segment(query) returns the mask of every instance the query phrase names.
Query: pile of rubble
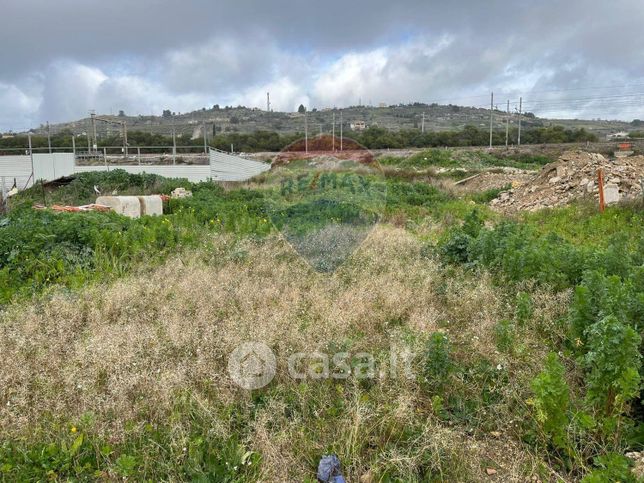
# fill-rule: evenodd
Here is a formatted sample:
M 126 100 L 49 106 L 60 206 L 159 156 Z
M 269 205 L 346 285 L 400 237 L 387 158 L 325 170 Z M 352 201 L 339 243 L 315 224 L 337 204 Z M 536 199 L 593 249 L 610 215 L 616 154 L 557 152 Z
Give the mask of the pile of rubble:
M 580 151 L 570 151 L 561 155 L 558 161 L 547 165 L 530 181 L 524 185 L 504 192 L 491 202 L 492 206 L 501 211 L 513 211 L 524 210 L 533 211 L 543 208 L 561 206 L 580 198 L 591 197 L 598 201 L 599 196 L 598 179 L 598 169 L 603 171 L 605 204 L 612 204 L 624 199 L 631 199 L 644 196 L 644 156 L 635 156 L 610 160 L 599 154 Z
M 495 168 L 494 170 L 486 171 L 460 180 L 453 184 L 456 188 L 464 192 L 479 192 L 494 189 L 503 189 L 507 187 L 517 188 L 531 181 L 535 176 L 534 172 L 527 171 L 510 168 Z

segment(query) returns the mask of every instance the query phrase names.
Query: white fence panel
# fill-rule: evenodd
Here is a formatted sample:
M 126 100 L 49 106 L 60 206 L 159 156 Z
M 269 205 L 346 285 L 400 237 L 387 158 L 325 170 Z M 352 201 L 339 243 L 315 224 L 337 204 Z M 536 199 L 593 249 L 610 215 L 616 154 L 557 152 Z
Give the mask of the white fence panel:
M 74 168 L 75 158 L 73 153 L 39 153 L 33 155 L 33 171 L 34 175 L 32 178 L 32 161 L 30 155 L 22 155 L 0 156 L 0 178 L 5 178 L 5 186 L 10 188 L 13 184 L 15 179 L 18 189 L 24 189 L 33 185 L 34 181 L 42 180 L 49 181 L 59 178 L 63 176 L 68 176 L 74 173 Z
M 32 158 L 28 155 L 22 155 L 0 156 L 0 180 L 4 177 L 5 187 L 9 190 L 13 185 L 15 179 L 18 189 L 22 190 L 33 185 L 35 181 L 41 180 L 50 181 L 77 173 L 87 172 L 108 171 L 116 169 L 122 169 L 133 174 L 147 173 L 159 175 L 170 178 L 184 178 L 191 182 L 198 182 L 210 180 L 217 181 L 245 181 L 270 169 L 270 164 L 246 159 L 217 150 L 211 148 L 209 157 L 210 165 L 111 165 L 77 166 L 74 153 L 38 153 L 33 155 L 33 170 L 34 176 L 32 178 Z
M 214 149 L 210 149 L 210 162 L 212 173 L 212 179 L 216 181 L 244 181 L 262 173 L 270 169 L 270 164 L 260 162 L 246 159 L 226 153 Z
M 31 172 L 31 161 L 29 156 L 19 155 L 13 155 L 9 156 L 0 156 L 0 184 L 4 179 L 5 190 L 9 190 L 13 187 L 14 179 L 19 190 L 27 187 L 27 183 L 32 181 L 30 180 Z M 3 189 L 0 185 L 0 191 Z
M 122 169 L 132 174 L 137 174 L 146 173 L 159 175 L 170 178 L 184 178 L 191 182 L 195 182 L 206 181 L 211 177 L 210 166 L 206 165 L 114 165 L 106 167 L 98 165 L 96 166 L 75 166 L 74 170 L 77 173 L 88 172 L 109 171 L 117 169 Z
M 44 180 L 49 181 L 57 179 L 64 176 L 69 176 L 74 173 L 75 159 L 75 155 L 72 153 L 59 153 L 45 154 L 39 153 L 34 155 L 34 176 L 35 180 Z

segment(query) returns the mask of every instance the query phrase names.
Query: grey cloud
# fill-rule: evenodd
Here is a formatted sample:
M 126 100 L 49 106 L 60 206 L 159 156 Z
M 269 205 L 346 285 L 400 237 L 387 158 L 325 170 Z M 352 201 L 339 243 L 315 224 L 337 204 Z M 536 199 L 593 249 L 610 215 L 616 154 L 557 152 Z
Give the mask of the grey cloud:
M 182 111 L 212 103 L 261 103 L 267 89 L 282 90 L 274 93 L 276 108 L 291 109 L 294 102 L 353 104 L 359 97 L 376 102 L 425 101 L 481 95 L 494 88 L 501 95 L 549 100 L 576 97 L 570 92 L 537 96 L 536 92 L 600 85 L 620 85 L 643 82 L 644 8 L 639 0 L 593 1 L 470 0 L 466 1 L 386 0 L 328 1 L 277 0 L 266 2 L 240 0 L 173 2 L 169 0 L 110 1 L 36 0 L 4 0 L 3 7 L 4 28 L 0 31 L 0 97 L 0 130 L 18 124 L 82 116 L 89 109 L 122 108 L 130 112 L 157 110 L 165 106 Z M 573 101 L 566 114 L 575 115 L 638 117 L 637 105 L 613 106 Z M 591 91 L 599 95 L 615 91 Z

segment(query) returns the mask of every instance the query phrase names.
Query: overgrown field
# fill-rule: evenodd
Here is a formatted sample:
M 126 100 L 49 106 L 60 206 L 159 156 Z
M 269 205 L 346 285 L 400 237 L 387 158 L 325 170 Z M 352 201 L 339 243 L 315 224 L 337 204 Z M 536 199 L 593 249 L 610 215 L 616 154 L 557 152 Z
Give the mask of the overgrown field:
M 35 211 L 30 206 L 43 198 L 39 187 L 13 198 L 10 215 L 0 221 L 0 474 L 7 481 L 122 479 L 160 481 L 313 481 L 320 456 L 336 452 L 348 481 L 375 482 L 440 481 L 637 481 L 625 452 L 644 450 L 644 408 L 641 397 L 644 306 L 644 206 L 635 204 L 611 207 L 602 214 L 584 204 L 507 219 L 487 209 L 485 194 L 456 197 L 438 180 L 416 182 L 360 166 L 324 171 L 302 167 L 277 169 L 245 186 L 225 187 L 118 172 L 82 174 L 69 185 L 44 193 L 47 202 L 88 203 L 97 184 L 104 193 L 168 193 L 179 185 L 193 190 L 193 197 L 169 202 L 162 217 L 129 220 L 114 214 Z M 275 378 L 262 389 L 243 390 L 228 375 L 228 356 L 248 341 L 262 341 L 274 351 L 277 363 Z M 301 377 L 294 377 L 286 361 L 295 353 L 305 353 L 304 362 L 318 361 Z M 336 354 L 347 354 L 339 377 L 332 362 Z M 323 354 L 336 377 L 324 377 Z M 394 371 L 393 359 L 405 361 L 404 370 Z M 332 258 L 324 251 L 331 242 L 335 248 Z M 365 361 L 376 367 L 364 374 Z

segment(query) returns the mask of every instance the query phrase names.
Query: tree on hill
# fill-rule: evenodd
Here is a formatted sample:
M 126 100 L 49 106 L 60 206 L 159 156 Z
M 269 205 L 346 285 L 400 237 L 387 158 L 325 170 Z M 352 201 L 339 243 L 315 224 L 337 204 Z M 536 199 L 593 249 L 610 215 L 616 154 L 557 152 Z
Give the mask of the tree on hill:
M 305 113 L 306 111 L 306 109 L 304 105 L 303 104 L 300 104 L 299 108 L 298 106 L 298 113 Z

